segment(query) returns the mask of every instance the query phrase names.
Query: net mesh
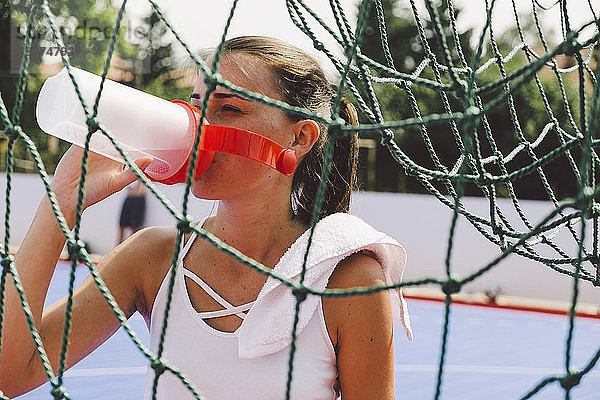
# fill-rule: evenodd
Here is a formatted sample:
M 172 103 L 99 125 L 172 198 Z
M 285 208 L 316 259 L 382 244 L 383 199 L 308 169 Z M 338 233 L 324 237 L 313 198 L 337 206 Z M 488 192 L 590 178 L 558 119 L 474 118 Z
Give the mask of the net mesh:
M 330 27 L 302 0 L 285 0 L 290 19 L 334 65 L 341 78 L 332 115 L 319 115 L 260 95 L 234 85 L 216 74 L 223 47 L 238 1 L 234 0 L 212 65 L 208 65 L 188 47 L 155 2 L 149 0 L 150 5 L 205 76 L 208 89 L 203 101 L 204 109 L 211 91 L 220 86 L 258 102 L 323 122 L 330 132 L 322 174 L 326 177 L 331 169 L 333 138 L 353 132 L 377 137 L 407 174 L 412 176 L 453 213 L 446 244 L 445 279 L 430 278 L 357 289 L 320 291 L 304 285 L 306 259 L 328 179 L 322 179 L 318 192 L 300 281 L 287 280 L 193 224 L 188 208 L 192 171 L 188 173 L 181 210 L 170 203 L 137 167 L 96 117 L 102 85 L 93 104 L 86 104 L 78 90 L 67 54 L 61 55 L 86 114 L 89 131 L 82 160 L 75 227 L 70 231 L 60 210 L 36 146 L 20 126 L 21 110 L 28 73 L 34 19 L 46 19 L 58 47 L 65 47 L 46 0 L 31 3 L 14 109 L 10 115 L 0 98 L 0 115 L 7 137 L 5 238 L 3 246 L 0 297 L 2 304 L 9 274 L 17 290 L 35 346 L 55 398 L 70 398 L 63 381 L 71 318 L 74 275 L 77 262 L 87 265 L 98 289 L 129 337 L 148 360 L 155 373 L 152 398 L 156 396 L 158 379 L 166 370 L 177 376 L 197 399 L 202 399 L 201 388 L 195 387 L 184 374 L 162 357 L 175 273 L 169 281 L 167 305 L 157 352 L 153 353 L 141 343 L 104 283 L 79 236 L 89 143 L 92 134 L 107 136 L 137 176 L 173 217 L 178 230 L 171 263 L 175 269 L 183 234 L 193 231 L 219 249 L 259 272 L 279 280 L 289 287 L 297 299 L 292 342 L 290 347 L 286 399 L 290 397 L 299 307 L 308 294 L 323 296 L 343 296 L 362 295 L 392 288 L 438 285 L 445 295 L 445 312 L 435 393 L 440 399 L 453 294 L 458 293 L 464 285 L 484 275 L 512 253 L 534 260 L 571 279 L 573 284 L 568 330 L 564 348 L 565 358 L 564 373 L 538 381 L 522 398 L 531 398 L 549 383 L 558 382 L 568 398 L 571 391 L 600 359 L 600 347 L 580 370 L 571 368 L 571 351 L 579 285 L 582 279 L 600 286 L 600 270 L 598 262 L 598 219 L 600 211 L 596 198 L 600 189 L 596 182 L 598 157 L 596 152 L 600 90 L 593 52 L 598 40 L 600 23 L 590 1 L 580 3 L 590 15 L 589 23 L 575 29 L 571 26 L 566 0 L 558 0 L 551 5 L 560 9 L 562 41 L 554 47 L 549 47 L 540 23 L 539 12 L 546 8 L 535 0 L 531 1 L 531 14 L 544 52 L 537 51 L 527 43 L 515 2 L 511 1 L 520 42 L 506 55 L 501 54 L 492 27 L 492 14 L 496 0 L 486 0 L 485 25 L 468 60 L 458 38 L 454 5 L 450 0 L 444 9 L 431 0 L 424 0 L 425 11 L 420 11 L 414 0 L 410 4 L 424 56 L 412 73 L 400 72 L 394 66 L 386 30 L 382 0 L 365 0 L 360 4 L 355 30 L 338 0 L 329 1 L 335 20 L 335 27 Z M 9 248 L 11 186 L 15 141 L 20 141 L 27 147 L 46 190 L 72 259 L 71 280 L 58 373 L 54 374 L 40 338 Z M 465 277 L 454 277 L 451 261 L 458 217 L 464 218 L 484 237 L 499 248 L 495 258 Z M 543 102 L 548 122 L 531 141 L 524 135 L 513 98 L 519 87 L 533 81 Z M 532 222 L 522 209 L 514 189 L 514 182 L 525 176 L 536 174 L 554 208 L 538 222 Z M 545 167 L 558 157 L 567 157 L 577 185 L 577 194 L 571 199 L 559 201 L 548 181 Z M 376 91 L 378 85 L 387 85 L 409 98 L 413 118 L 385 121 Z M 488 119 L 488 111 L 501 104 L 507 106 L 515 135 L 514 148 L 506 155 L 500 150 Z M 434 166 L 429 168 L 416 162 L 394 141 L 394 131 L 409 127 L 417 127 Z M 362 53 L 359 43 L 364 34 L 369 13 L 376 13 L 385 63 L 376 62 Z M 447 126 L 460 155 L 451 165 L 443 164 L 430 138 L 431 128 Z M 546 93 L 539 76 L 544 69 L 552 72 L 559 87 L 565 118 L 559 119 L 546 100 Z M 357 126 L 346 126 L 338 114 L 343 91 L 351 92 L 366 122 Z M 489 202 L 489 215 L 476 215 L 465 208 L 462 199 L 467 184 L 476 185 Z M 443 113 L 421 113 L 415 87 L 437 92 Z M 515 212 L 526 229 L 518 230 L 498 205 L 497 186 L 505 188 Z M 107 74 L 126 5 L 124 0 L 117 15 L 102 74 L 102 83 Z M 335 56 L 314 32 L 310 24 L 318 24 L 344 48 L 344 57 Z M 553 242 L 557 232 L 567 230 L 577 249 L 573 255 Z M 577 104 L 572 106 L 567 97 L 564 80 L 566 75 L 575 75 L 569 82 L 577 87 Z M 559 144 L 539 156 L 534 150 L 550 135 L 555 135 Z M 494 65 L 500 74 L 493 82 L 479 85 L 478 77 Z M 510 73 L 504 65 L 519 54 L 528 61 Z M 558 55 L 566 55 L 577 60 L 571 68 L 560 68 L 556 61 Z M 484 43 L 491 44 L 492 56 L 483 61 Z M 515 168 L 511 161 L 522 155 L 528 161 Z M 430 21 L 434 35 L 427 37 L 424 20 Z M 197 155 L 198 132 L 190 164 L 194 166 Z M 592 230 L 591 245 L 585 246 L 585 233 Z M 444 12 L 449 26 L 443 26 L 440 12 Z M 431 50 L 434 41 L 442 51 Z M 592 34 L 582 35 L 587 28 L 594 30 Z M 550 257 L 544 249 L 552 249 L 554 255 Z M 487 155 L 482 151 L 483 143 L 489 151 Z

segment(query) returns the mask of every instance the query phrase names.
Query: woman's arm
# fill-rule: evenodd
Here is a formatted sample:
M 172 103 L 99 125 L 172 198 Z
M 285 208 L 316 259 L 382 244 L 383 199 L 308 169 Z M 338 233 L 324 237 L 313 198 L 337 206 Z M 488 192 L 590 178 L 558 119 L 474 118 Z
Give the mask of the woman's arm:
M 394 362 L 393 325 L 389 295 L 387 291 L 380 291 L 371 295 L 335 298 L 331 297 L 323 298 L 324 315 L 331 338 L 336 350 L 339 379 L 343 400 L 373 399 L 394 400 Z M 375 259 L 360 253 L 343 260 L 336 268 L 330 279 L 328 287 L 342 289 L 364 286 L 371 286 L 385 283 L 385 278 L 381 267 Z
M 33 221 L 15 257 L 15 262 L 35 324 L 54 370 L 58 370 L 58 362 L 62 340 L 66 298 L 42 312 L 51 277 L 65 241 L 53 214 L 49 200 L 45 195 L 39 206 Z M 9 274 L 7 279 L 4 310 L 4 322 L 0 360 L 0 389 L 5 395 L 14 396 L 39 385 L 45 380 L 41 362 L 36 352 L 14 283 Z M 67 366 L 72 365 L 90 352 L 118 328 L 118 322 L 89 278 L 76 292 L 73 305 L 73 322 L 67 359 Z M 86 189 L 85 206 L 91 205 L 114 193 L 133 181 L 135 177 L 131 171 L 123 171 L 121 164 L 90 153 Z M 60 162 L 52 185 L 68 225 L 73 226 L 77 193 L 78 173 L 80 167 L 82 150 L 72 146 Z M 132 275 L 117 258 L 113 257 L 100 268 L 102 276 L 121 308 L 129 315 L 134 312 L 137 294 Z M 124 245 L 118 252 L 135 252 L 135 245 Z M 144 159 L 137 164 L 143 168 L 152 160 Z

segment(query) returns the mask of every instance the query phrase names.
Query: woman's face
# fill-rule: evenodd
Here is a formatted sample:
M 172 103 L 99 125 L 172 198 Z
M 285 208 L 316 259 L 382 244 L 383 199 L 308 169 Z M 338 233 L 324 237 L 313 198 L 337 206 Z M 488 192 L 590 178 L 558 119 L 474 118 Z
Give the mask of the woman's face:
M 281 110 L 245 98 L 222 87 L 217 87 L 211 94 L 205 116 L 209 124 L 229 126 L 250 131 L 266 137 L 287 148 L 294 143 L 294 121 L 290 120 Z M 208 199 L 228 199 L 262 188 L 273 189 L 289 178 L 270 168 L 256 161 L 239 156 L 216 152 L 213 161 L 208 169 L 193 182 L 192 192 L 196 197 Z M 228 54 L 220 63 L 218 73 L 225 79 L 238 86 L 274 99 L 284 101 L 275 84 L 275 76 L 258 58 L 244 53 Z M 191 96 L 191 104 L 201 107 L 206 91 L 204 77 L 200 75 Z

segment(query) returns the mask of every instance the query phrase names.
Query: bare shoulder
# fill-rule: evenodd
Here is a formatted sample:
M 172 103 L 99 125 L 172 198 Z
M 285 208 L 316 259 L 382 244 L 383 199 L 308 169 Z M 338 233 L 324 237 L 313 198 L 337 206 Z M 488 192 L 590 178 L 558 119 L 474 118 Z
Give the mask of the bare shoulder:
M 335 346 L 339 345 L 348 336 L 365 334 L 367 332 L 359 332 L 361 327 L 369 327 L 369 330 L 381 330 L 386 331 L 392 326 L 391 307 L 387 289 L 367 295 L 357 295 L 345 297 L 327 297 L 323 299 L 323 310 L 330 337 Z M 385 283 L 385 277 L 381 265 L 372 257 L 364 253 L 357 253 L 340 262 L 331 276 L 327 288 L 332 289 L 346 289 L 381 285 Z
M 123 243 L 123 251 L 134 253 L 134 254 L 139 251 L 150 252 L 153 254 L 160 251 L 165 247 L 170 246 L 171 248 L 174 246 L 176 237 L 176 229 L 173 227 L 167 227 L 155 226 L 142 229 L 131 236 L 128 240 Z
M 329 280 L 328 288 L 333 288 L 344 289 L 354 287 L 371 286 L 385 283 L 385 278 L 382 267 L 374 258 L 363 252 L 359 252 L 347 257 L 338 264 Z
M 122 271 L 134 284 L 138 293 L 138 301 L 137 308 L 145 318 L 149 317 L 152 303 L 164 276 L 167 272 L 170 266 L 176 238 L 176 229 L 171 227 L 150 227 L 138 231 L 115 249 L 107 258 L 104 263 L 113 265 Z
M 172 254 L 173 247 L 175 242 L 176 230 L 170 227 L 149 227 L 141 230 L 137 232 L 116 248 L 109 256 L 112 262 L 129 265 L 133 271 L 143 268 L 150 268 L 157 264 L 161 266 L 166 259 L 170 260 L 170 255 L 165 251 L 170 248 Z

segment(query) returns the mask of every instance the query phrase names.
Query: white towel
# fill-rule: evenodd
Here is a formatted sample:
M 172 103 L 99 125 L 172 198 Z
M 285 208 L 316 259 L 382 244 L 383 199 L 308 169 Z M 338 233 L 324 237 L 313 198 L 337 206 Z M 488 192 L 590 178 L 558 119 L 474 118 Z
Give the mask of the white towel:
M 326 217 L 317 223 L 308 256 L 304 284 L 317 290 L 324 290 L 337 264 L 346 257 L 361 250 L 368 250 L 374 254 L 381 265 L 388 284 L 401 282 L 407 254 L 399 243 L 385 234 L 376 230 L 360 219 L 345 213 L 338 213 Z M 283 349 L 291 343 L 296 300 L 290 289 L 275 278 L 269 277 L 252 308 L 238 330 L 238 350 L 240 358 L 254 358 L 274 353 Z M 274 268 L 273 272 L 288 279 L 299 280 L 310 233 L 309 229 L 298 238 L 282 257 Z M 409 340 L 413 340 L 407 308 L 400 289 L 392 289 L 390 294 L 394 323 L 403 326 Z M 301 333 L 313 315 L 318 304 L 318 296 L 308 295 L 300 308 L 297 334 Z

